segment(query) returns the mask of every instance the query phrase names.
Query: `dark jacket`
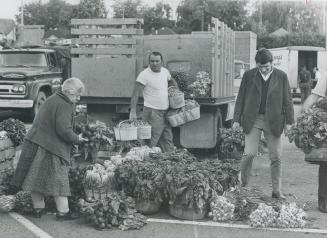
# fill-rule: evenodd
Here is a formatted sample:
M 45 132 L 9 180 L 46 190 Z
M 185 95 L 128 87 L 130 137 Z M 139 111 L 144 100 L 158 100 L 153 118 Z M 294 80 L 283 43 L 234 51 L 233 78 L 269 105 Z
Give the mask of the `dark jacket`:
M 279 137 L 283 131 L 285 124 L 294 124 L 294 112 L 289 82 L 286 73 L 278 69 L 274 68 L 272 72 L 268 89 L 266 105 L 265 116 L 268 120 L 273 135 Z M 237 98 L 234 113 L 234 122 L 239 122 L 243 128 L 243 129 L 246 134 L 250 132 L 258 115 L 261 99 L 262 77 L 257 67 L 244 73 Z
M 73 120 L 74 106 L 72 102 L 61 92 L 57 92 L 57 93 L 49 97 L 41 107 L 36 116 L 34 120 L 31 128 L 26 136 L 26 140 L 29 140 L 39 145 L 48 151 L 62 158 L 68 162 L 70 162 L 70 157 L 71 145 L 78 142 L 78 135 L 74 133 L 73 128 Z

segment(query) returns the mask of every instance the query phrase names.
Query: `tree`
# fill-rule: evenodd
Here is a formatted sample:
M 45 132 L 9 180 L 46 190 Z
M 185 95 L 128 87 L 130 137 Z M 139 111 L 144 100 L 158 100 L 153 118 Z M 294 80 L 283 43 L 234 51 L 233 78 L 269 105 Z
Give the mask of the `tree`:
M 45 30 L 57 28 L 61 26 L 66 26 L 68 27 L 71 16 L 73 9 L 73 5 L 69 4 L 64 1 L 60 0 L 51 0 L 47 3 L 42 5 L 41 1 L 34 3 L 24 4 L 24 24 L 29 25 L 44 25 Z M 17 22 L 21 22 L 21 15 L 16 15 Z
M 250 18 L 251 25 L 251 29 L 259 35 L 268 34 L 282 27 L 290 32 L 300 33 L 301 32 L 317 32 L 319 28 L 319 14 L 316 7 L 315 3 L 310 4 L 306 4 L 302 2 L 270 2 L 264 1 L 266 2 L 260 2 L 255 5 L 256 10 Z M 257 32 L 255 25 L 257 24 L 261 24 L 265 26 L 266 32 Z
M 204 0 L 184 0 L 181 5 L 177 8 L 177 12 L 179 17 L 177 24 L 178 26 L 187 28 L 191 31 L 200 30 L 207 30 L 209 25 L 211 24 L 211 18 L 213 17 L 217 18 L 226 24 L 231 28 L 235 30 L 241 30 L 245 28 L 247 20 L 246 16 L 247 12 L 245 8 L 246 4 L 246 1 L 226 1 Z
M 169 4 L 157 3 L 155 7 L 151 7 L 151 8 L 147 7 L 143 7 L 142 12 L 142 13 L 144 20 L 144 30 L 145 34 L 148 34 L 163 27 L 166 27 L 173 28 L 175 24 L 175 21 L 171 20 L 170 19 L 171 7 Z
M 104 1 L 105 0 L 81 0 L 78 6 L 74 9 L 73 14 L 73 18 L 83 18 L 81 19 L 88 18 L 106 18 L 108 14 L 108 12 L 105 6 Z
M 141 11 L 143 7 L 141 3 L 141 0 L 127 0 L 123 1 L 119 0 L 115 0 L 113 5 L 112 6 L 114 13 L 114 17 L 117 18 L 135 18 L 142 17 L 142 11 Z

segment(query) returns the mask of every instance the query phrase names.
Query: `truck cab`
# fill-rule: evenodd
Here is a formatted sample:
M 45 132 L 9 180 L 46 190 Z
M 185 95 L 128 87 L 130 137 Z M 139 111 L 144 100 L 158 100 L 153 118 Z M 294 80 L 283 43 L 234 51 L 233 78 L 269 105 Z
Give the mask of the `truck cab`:
M 61 61 L 61 58 L 55 49 L 37 48 L 20 48 L 16 49 L 10 49 L 0 50 L 0 110 L 25 111 L 29 113 L 29 116 L 33 118 L 48 96 L 49 96 L 56 91 L 63 81 Z

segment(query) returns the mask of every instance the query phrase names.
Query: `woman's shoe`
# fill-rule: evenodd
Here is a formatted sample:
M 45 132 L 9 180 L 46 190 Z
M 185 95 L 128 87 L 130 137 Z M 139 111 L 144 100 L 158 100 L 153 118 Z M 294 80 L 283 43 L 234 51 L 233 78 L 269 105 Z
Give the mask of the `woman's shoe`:
M 319 196 L 318 199 L 318 206 L 320 211 L 324 213 L 327 213 L 327 209 L 326 204 L 327 206 L 326 202 L 326 198 L 321 196 Z
M 56 214 L 56 219 L 57 221 L 66 220 L 71 220 L 78 219 L 79 217 L 79 215 L 75 213 L 73 213 L 70 211 L 66 213 L 58 212 Z

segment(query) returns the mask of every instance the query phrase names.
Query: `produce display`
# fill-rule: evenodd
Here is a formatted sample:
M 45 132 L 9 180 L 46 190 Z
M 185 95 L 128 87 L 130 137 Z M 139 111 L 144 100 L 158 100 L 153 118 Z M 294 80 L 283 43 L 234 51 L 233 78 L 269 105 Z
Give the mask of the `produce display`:
M 7 195 L 13 195 L 17 193 L 18 192 L 18 188 L 13 185 L 12 185 L 11 181 L 12 181 L 14 174 L 14 169 L 10 169 L 8 168 L 1 172 L 2 174 L 2 181 L 0 185 L 4 186 L 3 187 L 3 191 L 2 192 Z
M 80 123 L 75 126 L 75 130 L 77 134 L 81 134 L 85 138 L 89 140 L 85 142 L 81 142 L 81 143 L 78 148 L 84 160 L 87 160 L 90 156 L 92 161 L 96 161 L 96 154 L 97 150 L 102 147 L 106 147 L 107 145 L 111 145 L 113 144 L 114 132 L 109 128 L 102 124 L 98 122 L 99 123 L 93 123 L 89 124 L 85 123 Z M 77 151 L 74 152 L 77 153 Z
M 222 196 L 216 196 L 211 200 L 210 204 L 210 208 L 211 212 L 209 213 L 209 217 L 210 217 L 214 220 L 212 221 L 217 221 L 221 222 L 224 221 L 233 220 L 234 216 L 234 214 L 235 206 L 224 197 Z
M 204 210 L 208 205 L 210 198 L 215 194 L 221 194 L 230 187 L 238 184 L 238 166 L 215 160 L 198 161 L 197 158 L 186 150 L 176 150 L 176 151 L 164 153 L 152 153 L 142 161 L 134 160 L 126 161 L 119 165 L 115 171 L 115 177 L 120 189 L 126 192 L 128 195 L 133 196 L 137 199 L 161 201 L 165 200 L 172 204 L 178 204 L 189 208 L 193 208 L 197 210 Z
M 107 196 L 108 192 L 111 191 L 114 186 L 113 178 L 114 174 L 109 166 L 107 170 L 104 166 L 100 164 L 97 164 L 90 166 L 87 171 L 86 169 L 84 181 L 85 188 L 90 189 L 92 193 L 92 197 L 91 198 L 87 198 L 88 201 L 97 200 L 95 196 L 95 192 L 100 195 L 99 196 L 99 200 Z
M 183 72 L 171 71 L 171 75 L 175 80 L 177 83 L 179 88 L 185 95 L 186 96 L 190 96 L 188 95 L 192 92 L 191 91 L 188 87 L 189 85 L 195 81 L 195 77 L 191 74 L 186 72 Z
M 109 229 L 113 227 L 117 227 L 122 230 L 139 229 L 145 225 L 147 218 L 139 213 L 135 210 L 135 201 L 131 197 L 127 197 L 124 193 L 118 193 L 114 192 L 109 194 L 106 198 L 94 204 L 86 202 L 82 200 L 79 202 L 81 209 L 85 214 L 89 216 L 90 222 L 98 229 Z
M 242 128 L 220 128 L 219 131 L 219 157 L 222 159 L 240 159 L 242 154 L 244 150 L 245 142 L 245 137 Z
M 250 222 L 251 226 L 261 228 L 265 227 L 282 228 L 303 228 L 306 223 L 305 219 L 306 217 L 306 213 L 294 203 L 287 204 L 285 203 L 277 208 L 261 203 L 255 211 L 251 213 L 250 218 Z
M 14 211 L 15 211 L 22 214 L 30 214 L 33 212 L 33 208 L 31 194 L 28 192 L 23 191 L 19 191 L 16 195 L 15 193 L 15 200 Z
M 148 122 L 141 120 L 132 120 L 133 125 L 137 127 L 140 127 L 151 126 Z
M 302 149 L 305 153 L 310 152 L 312 148 L 318 148 L 325 143 L 327 136 L 327 112 L 319 108 L 314 108 L 312 111 L 303 113 L 298 117 L 296 122 L 287 133 L 288 138 L 290 142 L 294 141 L 297 147 Z
M 204 71 L 201 71 L 196 74 L 196 79 L 193 83 L 188 86 L 188 89 L 192 92 L 188 95 L 191 97 L 210 97 L 211 95 L 211 84 L 212 84 L 209 73 L 208 73 Z
M 167 113 L 167 117 L 168 121 L 172 127 L 175 127 L 200 118 L 200 107 L 198 103 L 194 100 L 188 100 L 185 100 L 185 106 L 182 107 L 177 109 L 170 109 Z
M 26 134 L 26 129 L 24 123 L 17 119 L 9 118 L 9 119 L 1 121 L 0 124 L 0 131 L 6 131 L 6 135 L 10 138 L 14 145 L 15 146 L 19 146 L 23 141 Z
M 182 96 L 184 95 L 183 92 L 178 89 L 174 87 L 169 87 L 168 90 L 168 95 L 169 97 Z
M 0 196 L 0 212 L 9 212 L 13 210 L 15 205 L 15 196 L 13 195 L 4 195 Z

